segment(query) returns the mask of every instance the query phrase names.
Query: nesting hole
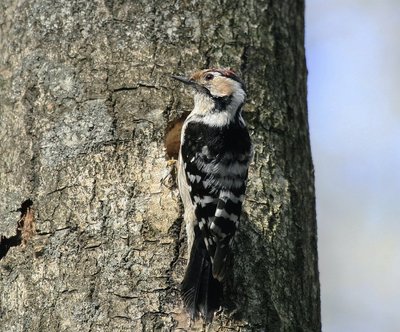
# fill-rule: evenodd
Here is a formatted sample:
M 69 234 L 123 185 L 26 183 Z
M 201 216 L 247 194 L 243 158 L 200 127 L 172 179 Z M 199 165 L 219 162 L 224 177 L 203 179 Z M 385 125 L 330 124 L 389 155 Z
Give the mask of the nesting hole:
M 182 116 L 168 123 L 166 131 L 165 140 L 165 145 L 166 149 L 167 159 L 177 159 L 179 154 L 181 133 L 183 124 L 190 112 L 185 112 Z

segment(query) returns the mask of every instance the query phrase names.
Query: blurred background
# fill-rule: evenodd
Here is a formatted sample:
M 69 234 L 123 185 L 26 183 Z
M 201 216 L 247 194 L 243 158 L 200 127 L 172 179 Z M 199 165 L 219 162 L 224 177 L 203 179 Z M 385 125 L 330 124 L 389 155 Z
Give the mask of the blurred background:
M 316 178 L 319 249 L 323 332 L 400 332 L 400 90 L 400 0 L 306 0 L 306 46 L 309 75 L 308 87 L 309 115 L 313 156 Z

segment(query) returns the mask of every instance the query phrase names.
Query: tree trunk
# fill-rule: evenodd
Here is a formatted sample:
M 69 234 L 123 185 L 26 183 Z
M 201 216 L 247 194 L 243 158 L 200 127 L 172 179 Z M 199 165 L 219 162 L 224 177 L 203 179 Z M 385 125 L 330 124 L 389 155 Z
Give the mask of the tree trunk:
M 183 276 L 187 253 L 180 200 L 175 180 L 174 164 L 168 163 L 163 139 L 171 124 L 194 105 L 190 93 L 169 78 L 169 74 L 189 74 L 197 69 L 216 66 L 230 66 L 240 71 L 247 84 L 248 94 L 245 117 L 250 129 L 255 151 L 250 173 L 245 210 L 237 237 L 233 270 L 226 291 L 231 308 L 215 318 L 210 331 L 320 331 L 320 311 L 313 170 L 309 141 L 306 100 L 306 70 L 304 52 L 304 2 L 297 0 L 267 1 L 151 1 L 105 0 L 86 1 L 48 0 L 2 0 L 0 4 L 0 235 L 0 331 L 181 331 L 202 329 L 200 321 L 190 327 L 179 296 L 179 284 Z

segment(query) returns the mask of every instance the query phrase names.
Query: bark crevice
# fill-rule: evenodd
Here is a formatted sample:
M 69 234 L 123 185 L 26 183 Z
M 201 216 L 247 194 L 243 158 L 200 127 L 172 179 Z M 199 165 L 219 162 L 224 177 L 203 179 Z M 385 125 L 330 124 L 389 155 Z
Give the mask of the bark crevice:
M 8 237 L 0 235 L 0 260 L 4 258 L 7 254 L 10 248 L 19 246 L 23 244 L 24 245 L 33 234 L 35 231 L 34 227 L 33 212 L 32 207 L 33 203 L 31 199 L 28 199 L 21 203 L 21 207 L 16 210 L 16 212 L 20 212 L 20 217 L 17 223 L 16 234 L 12 236 Z

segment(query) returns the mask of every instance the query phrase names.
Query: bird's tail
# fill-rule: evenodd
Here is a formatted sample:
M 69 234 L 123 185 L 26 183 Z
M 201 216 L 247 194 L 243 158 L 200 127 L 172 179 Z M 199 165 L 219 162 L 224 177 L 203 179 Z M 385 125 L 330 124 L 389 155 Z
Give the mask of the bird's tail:
M 212 266 L 210 258 L 202 237 L 198 236 L 194 240 L 191 252 L 189 263 L 187 267 L 184 279 L 181 286 L 181 295 L 186 309 L 193 320 L 197 319 L 200 314 L 207 322 L 211 322 L 215 311 L 217 311 L 221 304 L 223 292 L 223 288 L 221 283 L 212 276 Z

